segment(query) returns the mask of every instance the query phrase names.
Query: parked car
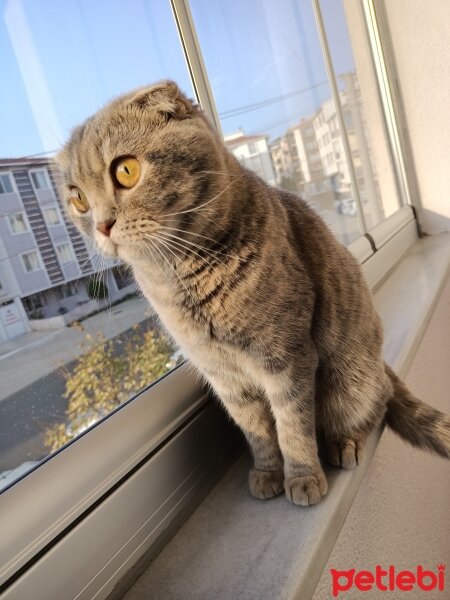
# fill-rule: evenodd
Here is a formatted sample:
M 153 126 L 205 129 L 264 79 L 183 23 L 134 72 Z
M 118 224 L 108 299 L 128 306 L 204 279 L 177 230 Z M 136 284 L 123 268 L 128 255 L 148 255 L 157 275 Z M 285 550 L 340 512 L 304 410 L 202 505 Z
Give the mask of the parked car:
M 340 214 L 349 216 L 354 217 L 357 215 L 357 209 L 355 201 L 353 198 L 346 198 L 344 199 L 336 200 L 335 205 L 336 211 Z

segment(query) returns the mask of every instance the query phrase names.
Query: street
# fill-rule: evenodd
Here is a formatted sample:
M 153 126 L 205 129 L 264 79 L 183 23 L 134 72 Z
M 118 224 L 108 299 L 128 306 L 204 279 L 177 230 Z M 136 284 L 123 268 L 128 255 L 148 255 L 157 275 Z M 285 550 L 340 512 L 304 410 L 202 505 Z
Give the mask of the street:
M 127 335 L 134 323 L 144 327 L 152 322 L 151 311 L 142 299 L 133 298 L 115 306 L 109 311 L 103 311 L 83 321 L 83 330 L 72 327 L 56 331 L 39 332 L 37 336 L 33 334 L 26 334 L 12 341 L 2 353 L 0 348 L 0 369 L 1 377 L 0 400 L 0 473 L 16 468 L 26 461 L 37 461 L 45 457 L 48 453 L 44 443 L 44 434 L 48 426 L 64 422 L 67 402 L 63 397 L 65 383 L 60 367 L 64 364 L 69 371 L 75 363 L 75 359 L 90 348 L 86 343 L 86 333 L 93 334 L 100 332 L 108 339 L 122 340 Z

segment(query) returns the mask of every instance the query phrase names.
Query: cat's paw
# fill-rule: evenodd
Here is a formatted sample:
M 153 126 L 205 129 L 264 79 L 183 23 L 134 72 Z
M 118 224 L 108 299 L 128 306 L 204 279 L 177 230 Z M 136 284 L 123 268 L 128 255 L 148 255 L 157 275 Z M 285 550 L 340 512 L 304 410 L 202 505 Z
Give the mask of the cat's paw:
M 355 438 L 344 437 L 339 441 L 326 441 L 326 448 L 327 460 L 331 465 L 348 469 L 353 469 L 363 460 L 364 440 Z
M 286 496 L 290 502 L 297 505 L 306 506 L 317 504 L 326 493 L 327 491 L 327 481 L 324 474 L 321 470 L 313 474 L 290 477 L 285 480 L 285 488 Z
M 273 472 L 254 469 L 249 470 L 249 488 L 251 493 L 255 498 L 262 499 L 267 499 L 281 494 L 284 490 L 284 476 L 282 471 Z

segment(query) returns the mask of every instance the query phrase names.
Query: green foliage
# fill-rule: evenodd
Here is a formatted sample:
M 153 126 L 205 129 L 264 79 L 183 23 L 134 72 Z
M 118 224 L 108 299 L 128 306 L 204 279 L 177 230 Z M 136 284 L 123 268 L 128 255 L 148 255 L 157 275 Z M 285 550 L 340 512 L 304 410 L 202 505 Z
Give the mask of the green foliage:
M 65 384 L 64 398 L 68 399 L 66 414 L 69 425 L 65 423 L 48 428 L 45 434 L 46 445 L 53 452 L 85 429 L 162 375 L 171 367 L 171 349 L 167 339 L 152 329 L 140 333 L 135 325 L 130 335 L 123 341 L 107 340 L 101 333 L 94 337 L 87 333 L 84 345 L 90 349 L 78 358 L 74 367 L 69 371 L 66 367 L 62 367 Z M 120 351 L 116 348 L 121 344 Z
M 108 294 L 108 287 L 104 282 L 97 278 L 93 278 L 91 277 L 88 282 L 87 291 L 89 298 L 95 300 L 102 300 L 106 298 Z

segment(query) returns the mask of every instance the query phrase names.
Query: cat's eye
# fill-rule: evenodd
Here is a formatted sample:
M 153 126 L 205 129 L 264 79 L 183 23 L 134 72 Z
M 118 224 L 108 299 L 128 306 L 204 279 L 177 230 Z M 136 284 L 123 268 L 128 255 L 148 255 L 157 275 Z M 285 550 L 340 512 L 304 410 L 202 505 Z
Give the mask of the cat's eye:
M 86 213 L 90 209 L 89 204 L 86 196 L 80 188 L 76 187 L 72 187 L 70 190 L 69 199 L 70 203 L 74 206 L 77 211 L 81 213 Z
M 113 166 L 113 174 L 119 185 L 126 188 L 133 188 L 137 183 L 140 176 L 140 163 L 135 157 L 126 157 L 118 160 Z

